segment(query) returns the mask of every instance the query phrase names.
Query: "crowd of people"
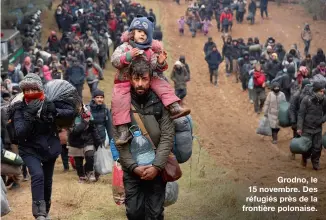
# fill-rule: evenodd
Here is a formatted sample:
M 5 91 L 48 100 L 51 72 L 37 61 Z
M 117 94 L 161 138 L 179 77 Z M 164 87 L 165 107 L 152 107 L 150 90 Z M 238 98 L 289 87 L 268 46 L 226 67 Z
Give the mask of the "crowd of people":
M 246 19 L 251 25 L 255 23 L 256 12 L 258 7 L 256 0 L 251 0 L 247 2 L 243 0 L 234 1 L 228 0 L 215 0 L 213 1 L 204 0 L 200 1 L 197 1 L 190 4 L 187 9 L 185 16 L 181 16 L 177 21 L 180 35 L 184 35 L 185 26 L 188 25 L 193 38 L 195 37 L 197 32 L 201 32 L 206 36 L 212 26 L 212 19 L 215 18 L 217 30 L 226 33 L 231 32 L 233 24 L 234 16 L 234 10 L 235 12 L 235 18 L 237 23 L 239 24 L 243 23 L 246 12 L 247 14 Z M 268 0 L 260 0 L 259 5 L 261 12 L 261 16 L 264 20 L 264 13 L 267 19 L 268 17 L 268 10 L 267 12 Z
M 1 77 L 1 106 L 2 114 L 1 127 L 2 149 L 14 152 L 23 158 L 22 174 L 3 175 L 2 178 L 10 189 L 19 189 L 21 179 L 28 181 L 31 177 L 32 205 L 32 213 L 36 220 L 49 219 L 52 193 L 52 182 L 56 158 L 61 154 L 64 172 L 70 169 L 69 161 L 76 171 L 79 183 L 92 183 L 98 181 L 101 175 L 94 170 L 94 152 L 106 143 L 110 143 L 113 158 L 121 163 L 124 172 L 127 215 L 128 219 L 144 219 L 145 215 L 155 219 L 162 218 L 166 183 L 159 175 L 167 162 L 174 140 L 174 127 L 173 120 L 188 115 L 191 109 L 182 106 L 182 100 L 186 95 L 186 84 L 190 79 L 190 69 L 183 56 L 176 62 L 171 79 L 175 84 L 175 90 L 169 83 L 163 73 L 168 67 L 166 60 L 167 54 L 164 50 L 162 42 L 163 35 L 152 8 L 148 12 L 141 4 L 122 1 L 113 4 L 112 10 L 107 0 L 96 1 L 64 0 L 56 8 L 54 16 L 60 34 L 52 30 L 44 47 L 38 41 L 27 36 L 23 37 L 24 59 L 22 64 L 9 63 L 8 74 Z M 131 157 L 129 149 L 132 136 L 129 130 L 134 121 L 131 112 L 133 106 L 141 116 L 155 115 L 143 121 L 155 127 L 148 129 L 156 149 L 155 159 L 150 167 L 138 165 Z M 84 84 L 87 83 L 92 101 L 79 106 L 77 113 L 63 102 L 50 101 L 45 92 L 47 86 L 56 79 L 66 81 L 75 88 L 78 99 L 83 100 Z M 104 78 L 104 70 L 109 59 L 117 70 L 113 88 L 111 110 L 104 103 L 105 94 L 97 87 Z M 69 125 L 58 126 L 58 121 L 70 121 Z M 139 208 L 144 206 L 147 199 L 153 200 L 152 204 L 146 204 L 145 210 Z M 135 191 L 134 185 L 148 185 Z M 145 197 L 137 196 L 145 193 Z M 111 54 L 110 47 L 114 50 Z M 155 190 L 160 189 L 160 194 Z
M 311 157 L 314 170 L 319 170 L 319 160 L 322 146 L 321 145 L 322 135 L 321 128 L 324 121 L 325 109 L 324 92 L 326 84 L 326 74 L 325 55 L 323 49 L 319 48 L 314 55 L 309 54 L 310 43 L 312 39 L 312 35 L 309 24 L 305 24 L 301 37 L 304 43 L 304 56 L 299 52 L 299 48 L 294 44 L 287 51 L 281 43 L 276 41 L 273 37 L 269 37 L 262 45 L 258 37 L 252 38 L 248 38 L 247 42 L 242 38 L 235 39 L 230 35 L 221 35 L 224 43 L 220 54 L 216 45 L 210 36 L 203 49 L 208 66 L 210 75 L 210 82 L 216 86 L 218 85 L 218 80 L 219 65 L 225 60 L 225 71 L 227 78 L 234 74 L 236 84 L 241 81 L 241 87 L 244 92 L 248 91 L 249 100 L 254 106 L 254 111 L 258 114 L 263 113 L 268 120 L 272 131 L 272 140 L 273 144 L 277 144 L 278 134 L 280 127 L 278 123 L 278 114 L 281 102 L 288 102 L 292 105 L 289 111 L 289 115 L 293 131 L 293 137 L 307 136 L 311 138 L 312 142 L 312 146 L 307 155 L 303 155 L 302 162 L 303 166 L 307 166 L 307 159 Z M 271 90 L 266 96 L 267 89 Z
M 70 170 L 69 157 L 73 160 L 79 183 L 94 183 L 101 177 L 94 169 L 94 154 L 98 148 L 108 141 L 113 152 L 119 151 L 113 157 L 120 162 L 124 172 L 125 202 L 128 219 L 163 219 L 163 210 L 166 183 L 159 174 L 163 171 L 174 143 L 174 129 L 173 120 L 190 114 L 190 109 L 184 106 L 182 101 L 187 94 L 187 84 L 190 80 L 190 68 L 182 54 L 172 68 L 170 80 L 175 84 L 173 89 L 163 73 L 168 69 L 166 52 L 161 41 L 164 36 L 152 8 L 147 13 L 146 8 L 137 3 L 130 3 L 124 0 L 116 3 L 111 7 L 107 0 L 96 1 L 64 0 L 55 10 L 54 18 L 61 34 L 51 30 L 46 45 L 24 38 L 25 55 L 22 65 L 9 64 L 7 75 L 1 75 L 1 130 L 2 148 L 19 154 L 23 158 L 22 175 L 13 175 L 1 176 L 12 189 L 18 188 L 22 178 L 27 181 L 31 176 L 32 206 L 32 215 L 39 220 L 50 219 L 49 215 L 51 204 L 53 175 L 56 158 L 61 154 L 64 171 Z M 326 87 L 326 60 L 323 50 L 319 48 L 315 56 L 308 53 L 312 36 L 309 25 L 306 24 L 301 34 L 305 46 L 303 58 L 295 44 L 288 51 L 271 36 L 262 45 L 258 37 L 250 38 L 245 42 L 244 38 L 235 39 L 230 35 L 222 35 L 223 45 L 221 54 L 211 36 L 205 44 L 204 53 L 208 66 L 211 83 L 218 88 L 219 65 L 225 61 L 225 73 L 228 78 L 234 75 L 235 83 L 240 82 L 243 92 L 248 91 L 249 101 L 254 104 L 254 111 L 258 114 L 263 113 L 268 120 L 272 131 L 272 143 L 277 144 L 279 130 L 278 119 L 279 104 L 283 101 L 290 102 L 291 106 L 289 111 L 294 137 L 303 135 L 311 137 L 312 147 L 302 158 L 302 165 L 307 166 L 307 159 L 311 158 L 314 170 L 318 170 L 321 150 L 322 125 L 325 121 L 326 101 L 323 94 Z M 178 21 L 180 35 L 184 35 L 185 25 L 189 25 L 193 38 L 200 29 L 206 36 L 212 24 L 211 18 L 215 17 L 218 30 L 227 33 L 231 31 L 234 9 L 237 23 L 242 23 L 246 12 L 246 5 L 243 0 L 233 4 L 229 1 L 203 1 L 192 4 Z M 138 165 L 129 150 L 132 136 L 129 130 L 135 123 L 134 113 L 140 114 L 156 151 L 155 159 L 151 165 Z M 80 100 L 83 100 L 84 83 L 87 83 L 92 100 L 80 106 L 77 113 L 63 103 L 55 103 L 49 100 L 44 91 L 45 86 L 57 78 L 68 82 L 76 89 Z M 105 75 L 108 59 L 117 70 L 114 81 L 111 110 L 104 103 L 105 94 L 97 87 Z M 253 25 L 257 7 L 255 0 L 248 4 L 248 20 Z M 261 16 L 267 14 L 267 1 L 260 0 Z M 57 120 L 70 120 L 72 125 L 58 128 Z M 13 102 L 20 94 L 21 98 L 17 105 Z M 271 90 L 266 96 L 267 89 Z

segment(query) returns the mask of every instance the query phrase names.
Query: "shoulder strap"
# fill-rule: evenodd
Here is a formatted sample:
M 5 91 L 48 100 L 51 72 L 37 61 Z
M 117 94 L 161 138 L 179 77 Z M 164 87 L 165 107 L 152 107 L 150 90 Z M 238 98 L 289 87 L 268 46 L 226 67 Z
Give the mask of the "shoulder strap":
M 149 140 L 152 145 L 153 149 L 155 145 L 154 144 L 152 141 L 151 136 L 150 138 L 149 134 L 146 129 L 144 124 L 141 119 L 139 115 L 136 111 L 135 107 L 132 104 L 131 106 L 131 110 L 132 108 L 134 118 L 136 122 L 141 130 L 144 136 Z

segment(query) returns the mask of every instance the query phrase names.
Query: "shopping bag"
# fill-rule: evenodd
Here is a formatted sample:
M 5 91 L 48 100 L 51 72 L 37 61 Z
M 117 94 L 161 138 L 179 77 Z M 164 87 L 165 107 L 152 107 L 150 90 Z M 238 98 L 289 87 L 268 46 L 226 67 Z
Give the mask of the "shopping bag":
M 178 183 L 176 182 L 167 182 L 166 186 L 165 197 L 164 207 L 166 207 L 175 204 L 178 198 L 179 188 Z
M 257 127 L 256 133 L 261 135 L 268 136 L 272 136 L 272 131 L 267 117 L 263 117 L 260 121 L 259 124 L 258 129 Z
M 312 141 L 311 138 L 304 136 L 300 136 L 302 137 L 294 138 L 292 139 L 290 143 L 290 151 L 295 154 L 301 154 L 306 152 L 310 149 L 312 145 Z
M 115 162 L 113 167 L 112 182 L 112 192 L 114 200 L 117 205 L 121 205 L 125 203 L 125 193 L 123 181 L 123 171 L 120 164 L 117 162 Z
M 6 189 L 5 185 L 1 177 L 1 217 L 2 217 L 6 215 L 11 211 L 10 209 L 8 199 L 7 201 Z
M 110 149 L 106 149 L 104 146 L 100 146 L 94 154 L 94 163 L 95 171 L 100 174 L 103 175 L 104 175 L 108 174 L 112 172 L 113 160 L 112 155 Z

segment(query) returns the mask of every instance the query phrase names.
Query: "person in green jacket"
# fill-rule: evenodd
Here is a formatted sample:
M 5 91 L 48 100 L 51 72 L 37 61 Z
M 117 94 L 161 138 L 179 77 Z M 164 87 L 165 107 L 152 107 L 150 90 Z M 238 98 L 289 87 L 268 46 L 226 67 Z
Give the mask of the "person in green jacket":
M 133 61 L 130 65 L 129 71 L 131 86 L 131 101 L 137 112 L 140 116 L 153 142 L 155 150 L 155 158 L 151 166 L 139 166 L 133 158 L 130 152 L 130 146 L 131 140 L 126 144 L 117 146 L 120 154 L 120 161 L 124 174 L 123 178 L 126 197 L 125 203 L 126 207 L 126 215 L 129 220 L 150 219 L 164 219 L 163 215 L 164 207 L 166 182 L 164 182 L 160 174 L 166 164 L 169 155 L 173 147 L 175 131 L 173 122 L 168 111 L 154 92 L 150 88 L 150 84 L 152 77 L 152 71 L 148 63 L 143 59 Z M 113 129 L 113 136 L 115 141 L 119 138 L 119 134 L 116 125 Z M 135 124 L 133 119 L 131 125 Z

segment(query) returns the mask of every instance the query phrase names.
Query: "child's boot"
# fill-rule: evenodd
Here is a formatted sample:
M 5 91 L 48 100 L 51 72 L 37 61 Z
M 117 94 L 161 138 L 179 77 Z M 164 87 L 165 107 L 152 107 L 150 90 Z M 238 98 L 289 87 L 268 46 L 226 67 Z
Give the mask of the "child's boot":
M 191 110 L 188 108 L 184 108 L 179 105 L 179 103 L 175 102 L 168 106 L 169 107 L 170 115 L 171 113 L 171 118 L 174 119 L 182 117 L 187 115 L 190 114 Z
M 115 143 L 117 145 L 122 145 L 127 143 L 131 138 L 130 131 L 129 133 L 128 126 L 126 125 L 119 125 L 117 129 L 119 134 L 119 138 L 118 139 Z

